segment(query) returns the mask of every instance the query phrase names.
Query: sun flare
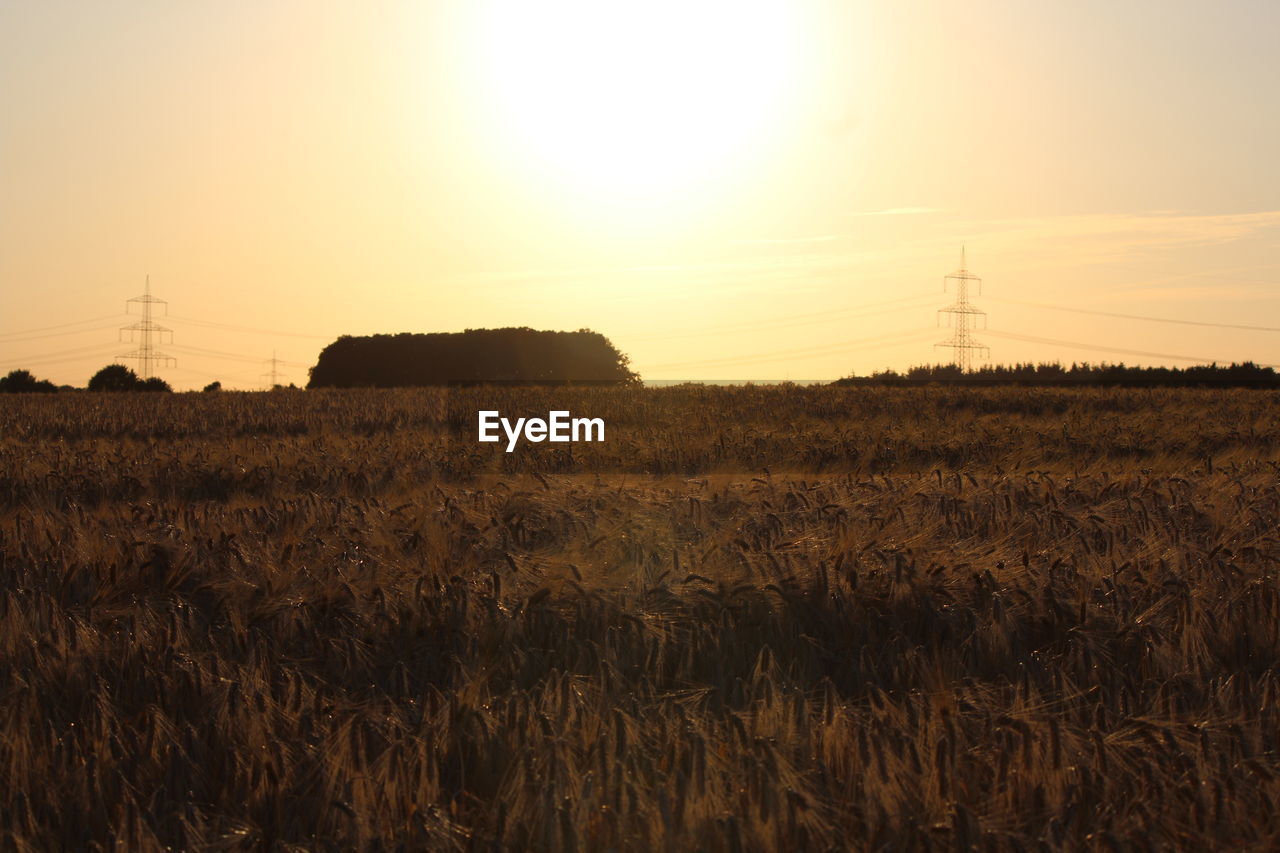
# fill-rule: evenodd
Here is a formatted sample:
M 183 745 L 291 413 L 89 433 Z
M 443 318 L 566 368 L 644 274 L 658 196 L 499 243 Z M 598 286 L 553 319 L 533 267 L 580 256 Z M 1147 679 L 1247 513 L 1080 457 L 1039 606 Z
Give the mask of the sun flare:
M 479 31 L 485 104 L 502 143 L 522 164 L 562 191 L 596 196 L 668 200 L 688 196 L 742 168 L 765 151 L 785 122 L 786 105 L 797 86 L 800 29 L 794 9 L 784 0 L 625 0 L 551 0 L 537 3 L 492 1 L 485 6 Z

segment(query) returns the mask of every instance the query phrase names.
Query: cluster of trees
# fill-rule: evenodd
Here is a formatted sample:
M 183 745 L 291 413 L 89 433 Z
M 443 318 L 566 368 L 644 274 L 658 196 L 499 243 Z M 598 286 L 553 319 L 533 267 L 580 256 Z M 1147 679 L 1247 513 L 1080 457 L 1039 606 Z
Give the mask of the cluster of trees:
M 1280 376 L 1272 367 L 1263 367 L 1247 361 L 1226 366 L 1200 365 L 1184 368 L 1127 366 L 1123 364 L 1102 364 L 1074 363 L 1068 367 L 1058 363 L 1021 363 L 1010 365 L 986 365 L 966 373 L 953 364 L 915 366 L 902 373 L 892 370 L 874 372 L 868 377 L 850 376 L 836 381 L 836 385 L 875 384 L 900 384 L 927 382 L 1050 385 L 1058 384 L 1154 386 L 1196 386 L 1280 388 Z
M 114 364 L 102 368 L 90 378 L 87 388 L 91 391 L 149 391 L 172 392 L 171 386 L 160 377 L 151 377 L 145 380 L 138 377 L 134 371 L 124 365 Z M 0 393 L 48 393 L 63 390 L 73 390 L 66 386 L 60 387 L 48 380 L 38 380 L 29 370 L 17 369 L 0 379 Z
M 60 389 L 49 380 L 37 380 L 35 376 L 26 370 L 19 369 L 12 371 L 7 375 L 0 379 L 0 393 L 51 393 Z
M 358 336 L 344 336 L 325 347 L 310 374 L 309 388 L 332 387 L 396 387 L 505 382 L 534 383 L 633 383 L 639 380 L 626 357 L 602 334 L 585 329 L 574 332 L 544 331 L 524 328 L 471 329 L 458 333 L 443 333 Z
M 149 391 L 172 392 L 171 386 L 160 377 L 150 377 L 144 380 L 129 368 L 118 364 L 113 364 L 100 369 L 89 381 L 87 390 L 112 392 L 125 391 Z

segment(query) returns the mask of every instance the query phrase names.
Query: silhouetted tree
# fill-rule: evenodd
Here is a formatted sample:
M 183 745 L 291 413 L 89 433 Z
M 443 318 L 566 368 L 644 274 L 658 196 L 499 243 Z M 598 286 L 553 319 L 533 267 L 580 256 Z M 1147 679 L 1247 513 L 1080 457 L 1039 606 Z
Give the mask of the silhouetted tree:
M 202 390 L 205 392 L 214 392 L 223 390 L 220 381 L 216 380 L 206 385 Z
M 29 371 L 22 369 L 12 370 L 7 376 L 0 378 L 0 393 L 52 393 L 58 390 L 54 384 L 47 380 L 38 380 Z
M 101 369 L 88 381 L 88 391 L 126 391 L 135 389 L 140 381 L 134 371 L 122 365 L 112 364 Z
M 1096 365 L 1072 363 L 1069 369 L 1059 363 L 996 365 L 985 365 L 969 373 L 963 373 L 954 364 L 914 366 L 903 375 L 891 370 L 873 373 L 868 377 L 850 376 L 835 383 L 842 384 L 925 382 L 934 381 L 983 383 L 988 382 L 1010 382 L 1041 385 L 1063 384 L 1086 385 L 1189 386 L 1205 385 L 1216 386 L 1273 388 L 1280 387 L 1280 375 L 1272 368 L 1259 366 L 1250 362 L 1221 367 L 1215 364 L 1181 368 L 1159 367 L 1130 367 L 1123 364 L 1103 363 Z
M 574 332 L 540 331 L 529 328 L 506 328 L 498 329 L 472 329 L 459 333 L 377 335 L 360 337 L 343 336 L 322 350 L 307 387 L 396 387 L 489 382 L 637 382 L 640 377 L 629 368 L 629 359 L 601 334 L 585 329 Z
M 168 392 L 172 391 L 170 385 L 159 377 L 151 377 L 143 381 L 130 368 L 117 364 L 113 364 L 100 369 L 89 381 L 87 390 L 112 392 L 127 391 L 157 391 Z

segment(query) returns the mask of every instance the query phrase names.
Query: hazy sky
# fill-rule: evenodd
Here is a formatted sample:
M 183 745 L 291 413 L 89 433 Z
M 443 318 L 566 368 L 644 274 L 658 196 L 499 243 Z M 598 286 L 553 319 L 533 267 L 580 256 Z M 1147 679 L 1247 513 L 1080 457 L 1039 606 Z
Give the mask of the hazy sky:
M 966 244 L 970 270 L 982 277 L 993 361 L 1076 360 L 1186 364 L 1173 356 L 1280 363 L 1280 332 L 1159 323 L 1036 307 L 1044 306 L 1280 329 L 1280 3 L 1264 2 L 833 0 L 476 0 L 369 3 L 0 0 L 0 371 L 26 366 L 39 376 L 77 385 L 132 345 L 116 342 L 127 298 L 141 293 L 145 275 L 169 306 L 178 368 L 160 372 L 179 389 L 220 378 L 230 387 L 256 387 L 274 350 L 300 385 L 320 348 L 339 333 L 458 330 L 471 327 L 593 328 L 611 338 L 646 378 L 825 378 L 946 359 L 935 311 L 949 303 L 941 284 Z

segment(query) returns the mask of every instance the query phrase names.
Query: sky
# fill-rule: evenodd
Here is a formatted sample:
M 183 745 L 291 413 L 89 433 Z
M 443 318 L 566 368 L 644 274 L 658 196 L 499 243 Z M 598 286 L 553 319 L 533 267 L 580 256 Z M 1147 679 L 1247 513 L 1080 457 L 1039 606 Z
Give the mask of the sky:
M 354 3 L 282 0 L 206 3 L 0 0 L 0 372 L 18 368 L 74 386 L 138 345 L 119 338 L 146 280 L 167 306 L 163 351 L 177 360 L 157 372 L 177 388 L 262 386 L 275 355 L 279 381 L 303 384 L 321 348 L 340 334 L 454 331 L 479 327 L 590 328 L 607 335 L 645 379 L 821 379 L 951 360 L 937 312 L 956 297 L 942 288 L 964 249 L 987 325 L 974 332 L 996 363 L 1045 361 L 1183 365 L 1210 360 L 1280 364 L 1280 50 L 1280 5 L 1272 0 L 1050 3 L 1025 0 L 454 0 Z

